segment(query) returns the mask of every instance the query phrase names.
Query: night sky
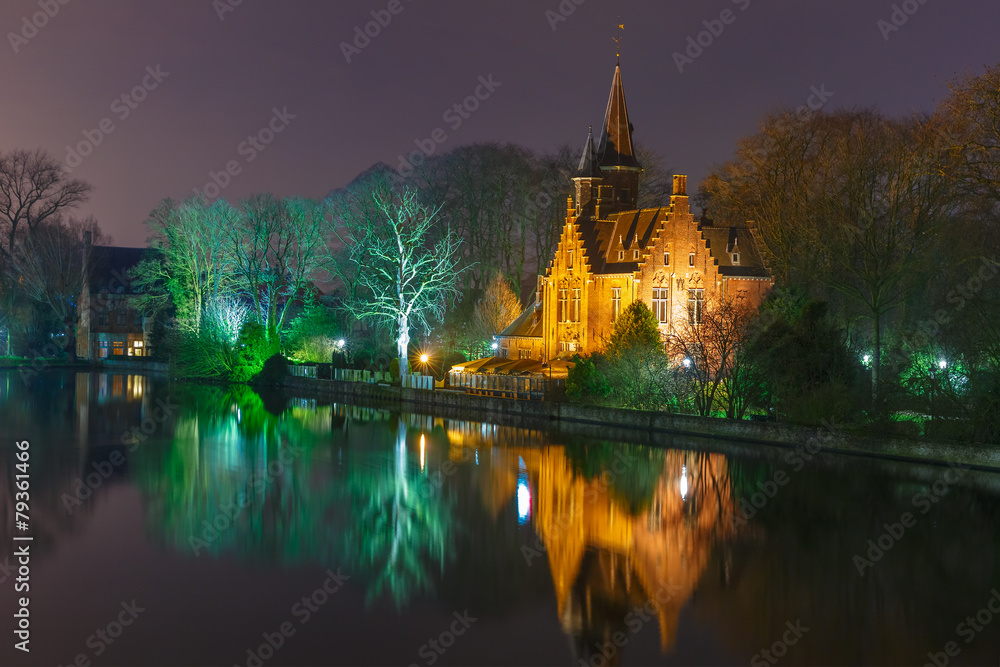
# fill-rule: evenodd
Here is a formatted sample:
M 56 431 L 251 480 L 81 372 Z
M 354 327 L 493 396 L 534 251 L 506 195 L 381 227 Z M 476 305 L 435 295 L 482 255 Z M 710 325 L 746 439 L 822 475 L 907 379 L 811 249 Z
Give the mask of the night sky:
M 876 106 L 891 114 L 933 110 L 954 75 L 1000 61 L 1000 4 L 993 0 L 909 0 L 899 4 L 899 29 L 890 31 L 894 3 L 869 0 L 822 2 L 746 0 L 637 1 L 563 0 L 564 18 L 558 0 L 447 1 L 373 0 L 327 2 L 243 0 L 68 0 L 5 0 L 0 8 L 0 23 L 6 36 L 0 51 L 0 78 L 6 86 L 0 101 L 0 145 L 4 150 L 41 147 L 75 164 L 66 147 L 101 140 L 72 172 L 96 186 L 92 198 L 77 213 L 94 215 L 119 245 L 143 245 L 145 216 L 163 197 L 186 198 L 232 161 L 238 172 L 219 195 L 233 201 L 256 191 L 321 198 L 379 160 L 393 165 L 440 127 L 448 138 L 434 147 L 438 152 L 476 141 L 516 142 L 544 152 L 566 143 L 582 148 L 589 124 L 601 124 L 615 64 L 617 24 L 625 23 L 620 64 L 636 141 L 662 154 L 669 169 L 690 175 L 692 192 L 711 166 L 730 158 L 738 138 L 753 132 L 762 114 L 782 105 L 804 105 L 813 87 L 832 93 L 826 108 Z M 443 114 L 490 77 L 499 84 L 458 127 Z M 348 63 L 340 43 L 355 40 L 355 27 L 373 21 L 372 10 L 392 20 Z M 723 31 L 681 73 L 672 55 L 707 28 Z M 261 151 L 244 141 L 270 124 L 282 130 Z M 25 28 L 23 18 L 41 12 L 40 5 L 59 8 L 39 29 Z M 142 102 L 119 98 L 145 82 Z M 276 110 L 294 116 L 272 121 Z M 726 9 L 728 24 L 715 22 Z

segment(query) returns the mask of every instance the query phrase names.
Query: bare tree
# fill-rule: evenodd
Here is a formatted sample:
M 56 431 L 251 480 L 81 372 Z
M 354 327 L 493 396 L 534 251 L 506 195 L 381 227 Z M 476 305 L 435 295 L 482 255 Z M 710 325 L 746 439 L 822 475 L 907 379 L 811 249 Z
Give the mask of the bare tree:
M 151 234 L 149 243 L 158 253 L 156 257 L 144 260 L 130 272 L 138 289 L 144 293 L 139 306 L 145 311 L 155 311 L 173 304 L 177 310 L 177 320 L 182 327 L 196 333 L 200 332 L 205 309 L 210 301 L 230 294 L 235 288 L 235 265 L 227 231 L 235 225 L 236 212 L 226 201 L 218 200 L 210 204 L 199 198 L 192 198 L 180 203 L 165 199 L 150 215 L 146 222 Z
M 369 194 L 374 205 L 357 217 L 352 210 L 338 211 L 339 224 L 336 233 L 344 249 L 342 257 L 354 266 L 350 271 L 357 279 L 358 289 L 354 298 L 346 303 L 349 312 L 359 319 L 393 324 L 396 330 L 400 375 L 408 375 L 408 349 L 411 327 L 421 327 L 429 331 L 431 322 L 443 316 L 448 299 L 458 296 L 457 284 L 462 272 L 458 267 L 461 239 L 452 229 L 435 229 L 440 208 L 430 208 L 420 203 L 417 191 L 408 188 L 398 195 L 392 196 L 375 189 Z
M 326 249 L 323 234 L 326 224 L 325 207 L 318 202 L 300 199 L 280 200 L 269 194 L 259 194 L 243 201 L 232 226 L 227 229 L 241 289 L 253 302 L 255 315 L 270 334 L 280 333 L 295 297 L 309 282 L 321 265 Z
M 76 359 L 76 326 L 79 320 L 78 301 L 81 293 L 86 287 L 91 245 L 84 240 L 87 233 L 98 244 L 108 243 L 110 239 L 102 233 L 96 221 L 92 218 L 83 221 L 75 220 L 64 222 L 57 218 L 53 218 L 38 224 L 31 235 L 25 238 L 19 250 L 12 258 L 12 269 L 20 287 L 28 297 L 47 307 L 62 325 L 64 337 L 63 343 L 71 361 Z
M 700 311 L 694 308 L 687 320 L 678 325 L 668 337 L 667 347 L 671 357 L 680 365 L 679 371 L 687 378 L 691 387 L 697 412 L 701 415 L 710 415 L 717 404 L 722 403 L 728 418 L 742 418 L 752 397 L 755 369 L 752 360 L 747 353 L 755 311 L 741 300 L 725 299 L 705 302 Z
M 0 244 L 0 252 L 8 258 L 13 254 L 19 233 L 30 235 L 44 222 L 86 201 L 93 186 L 81 180 L 68 178 L 64 165 L 43 150 L 16 150 L 0 154 L 0 228 L 6 237 L 6 247 Z
M 521 313 L 523 308 L 519 298 L 512 288 L 510 282 L 502 273 L 498 271 L 488 285 L 482 298 L 477 302 L 473 315 L 473 326 L 477 337 L 480 341 L 489 339 L 506 329 Z

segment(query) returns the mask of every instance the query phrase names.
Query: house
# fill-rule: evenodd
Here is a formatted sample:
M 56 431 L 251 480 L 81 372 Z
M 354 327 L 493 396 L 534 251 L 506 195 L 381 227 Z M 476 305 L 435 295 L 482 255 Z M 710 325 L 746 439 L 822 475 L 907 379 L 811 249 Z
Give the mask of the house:
M 128 271 L 154 251 L 146 248 L 132 248 L 109 246 L 93 246 L 88 233 L 85 238 L 90 259 L 79 303 L 80 314 L 77 335 L 77 357 L 89 359 L 141 357 L 150 355 L 149 336 L 151 321 L 136 307 L 137 292 L 128 277 Z
M 748 227 L 717 227 L 707 217 L 695 218 L 690 210 L 686 176 L 674 175 L 671 200 L 658 208 L 638 209 L 639 181 L 642 168 L 635 156 L 620 67 L 616 65 L 603 128 L 596 149 L 592 130 L 588 136 L 574 177 L 574 196 L 568 198 L 566 218 L 554 257 L 538 280 L 534 302 L 497 338 L 500 357 L 546 360 L 602 350 L 610 338 L 614 321 L 621 311 L 637 299 L 646 303 L 657 317 L 664 336 L 685 321 L 698 325 L 708 302 L 731 299 L 757 306 L 774 284 Z

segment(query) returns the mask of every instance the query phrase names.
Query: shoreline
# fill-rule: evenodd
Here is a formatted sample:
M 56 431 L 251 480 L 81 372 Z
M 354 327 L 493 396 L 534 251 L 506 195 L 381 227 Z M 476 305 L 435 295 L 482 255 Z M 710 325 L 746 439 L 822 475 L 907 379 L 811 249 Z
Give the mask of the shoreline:
M 281 385 L 285 390 L 303 391 L 333 400 L 337 398 L 392 405 L 410 404 L 430 409 L 434 413 L 463 419 L 482 420 L 487 418 L 529 428 L 551 428 L 554 424 L 561 433 L 659 445 L 656 441 L 677 436 L 702 438 L 734 444 L 761 445 L 789 450 L 808 446 L 822 452 L 940 466 L 957 465 L 980 471 L 1000 472 L 1000 449 L 989 445 L 923 441 L 858 435 L 832 427 L 808 427 L 782 423 L 724 419 L 618 408 L 590 406 L 565 402 L 531 401 L 492 397 L 475 396 L 451 390 L 426 390 L 288 376 Z

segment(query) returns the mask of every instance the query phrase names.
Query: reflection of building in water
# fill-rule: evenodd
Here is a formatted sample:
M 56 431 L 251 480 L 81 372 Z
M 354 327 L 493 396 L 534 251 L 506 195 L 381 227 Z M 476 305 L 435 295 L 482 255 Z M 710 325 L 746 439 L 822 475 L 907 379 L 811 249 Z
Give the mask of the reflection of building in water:
M 575 469 L 564 446 L 533 447 L 495 447 L 491 452 L 491 480 L 481 487 L 484 503 L 496 513 L 509 501 L 529 512 L 550 565 L 561 624 L 582 655 L 592 654 L 618 630 L 629 636 L 654 617 L 659 627 L 661 648 L 666 652 L 674 643 L 679 615 L 706 568 L 715 542 L 728 534 L 732 499 L 726 458 L 722 455 L 676 451 L 657 451 L 655 457 L 636 457 L 634 452 L 651 450 L 636 447 L 608 462 L 602 473 L 589 480 Z M 461 459 L 461 447 L 480 447 L 487 444 L 456 425 L 447 430 L 452 443 L 451 459 Z M 530 481 L 526 499 L 520 482 L 525 477 L 522 462 Z M 657 470 L 639 470 L 639 466 L 655 465 Z
M 76 415 L 77 431 L 80 442 L 103 445 L 121 445 L 123 437 L 135 427 L 140 427 L 150 412 L 150 393 L 147 386 L 149 379 L 142 374 L 102 373 L 76 373 Z

